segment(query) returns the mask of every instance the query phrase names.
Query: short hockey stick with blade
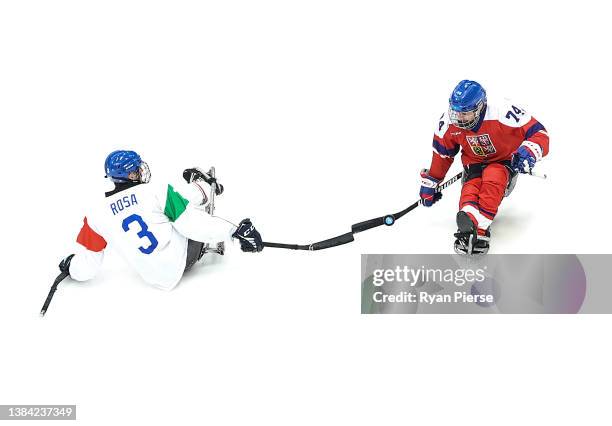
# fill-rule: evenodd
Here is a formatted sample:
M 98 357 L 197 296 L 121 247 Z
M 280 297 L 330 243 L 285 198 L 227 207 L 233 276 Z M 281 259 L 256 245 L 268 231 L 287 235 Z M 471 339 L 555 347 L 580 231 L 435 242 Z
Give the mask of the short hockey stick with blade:
M 263 243 L 264 247 L 278 248 L 296 250 L 308 250 L 312 251 L 325 249 L 349 243 L 354 241 L 354 234 L 384 225 L 391 226 L 399 219 L 409 212 L 418 207 L 422 202 L 420 199 L 400 212 L 379 217 L 354 224 L 351 227 L 351 232 L 346 233 L 329 239 L 306 245 L 291 244 L 268 242 Z M 463 171 L 438 186 L 438 191 L 442 191 L 463 177 Z
M 45 315 L 60 282 L 64 280 L 65 278 L 69 276 L 69 274 L 66 270 L 66 272 L 62 272 L 58 275 L 50 289 L 50 290 L 46 299 L 40 312 L 40 315 L 43 316 Z
M 547 174 L 541 174 L 534 172 L 531 170 L 527 175 L 534 177 L 536 177 L 542 179 L 547 179 Z

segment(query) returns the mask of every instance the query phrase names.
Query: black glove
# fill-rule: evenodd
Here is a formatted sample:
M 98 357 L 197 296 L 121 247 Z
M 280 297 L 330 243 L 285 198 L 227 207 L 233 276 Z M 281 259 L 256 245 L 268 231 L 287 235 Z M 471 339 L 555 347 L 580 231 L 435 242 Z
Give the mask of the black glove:
M 66 273 L 70 276 L 69 269 L 71 261 L 74 256 L 74 254 L 71 254 L 61 261 L 59 265 L 59 268 L 61 272 Z
M 260 234 L 255 228 L 248 218 L 241 221 L 236 231 L 232 235 L 233 238 L 239 239 L 241 246 L 241 250 L 244 252 L 258 252 L 262 251 L 264 247 L 262 239 Z
M 217 179 L 209 176 L 209 175 L 203 172 L 199 169 L 194 167 L 195 168 L 189 168 L 184 170 L 183 174 L 183 178 L 185 179 L 187 183 L 191 183 L 196 180 L 202 180 L 212 186 L 213 182 L 216 184 L 215 189 L 215 195 L 221 195 L 224 190 L 224 186 L 217 182 Z

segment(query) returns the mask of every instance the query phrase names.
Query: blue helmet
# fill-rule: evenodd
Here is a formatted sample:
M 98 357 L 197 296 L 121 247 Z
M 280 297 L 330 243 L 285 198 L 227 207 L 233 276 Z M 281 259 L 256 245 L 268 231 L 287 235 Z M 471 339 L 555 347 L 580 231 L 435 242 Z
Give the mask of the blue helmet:
M 474 81 L 467 80 L 463 80 L 453 90 L 449 99 L 449 116 L 451 123 L 460 128 L 471 129 L 479 122 L 481 114 L 485 110 L 487 101 L 486 91 L 480 84 Z
M 106 176 L 116 183 L 125 182 L 138 182 L 147 183 L 150 179 L 150 172 L 148 166 L 135 151 L 117 150 L 109 154 L 105 161 L 105 170 Z M 138 179 L 130 179 L 129 175 L 134 172 L 138 172 Z

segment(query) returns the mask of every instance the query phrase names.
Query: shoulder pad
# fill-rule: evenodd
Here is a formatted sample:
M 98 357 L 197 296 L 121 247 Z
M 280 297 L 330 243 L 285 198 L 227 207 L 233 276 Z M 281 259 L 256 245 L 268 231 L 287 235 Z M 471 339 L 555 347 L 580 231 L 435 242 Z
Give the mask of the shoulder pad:
M 496 120 L 507 126 L 516 128 L 524 126 L 531 120 L 531 116 L 525 109 L 508 99 L 498 106 L 489 105 L 485 119 Z
M 440 117 L 437 122 L 435 126 L 435 135 L 442 139 L 447 131 L 449 127 L 449 120 L 448 113 L 446 110 Z

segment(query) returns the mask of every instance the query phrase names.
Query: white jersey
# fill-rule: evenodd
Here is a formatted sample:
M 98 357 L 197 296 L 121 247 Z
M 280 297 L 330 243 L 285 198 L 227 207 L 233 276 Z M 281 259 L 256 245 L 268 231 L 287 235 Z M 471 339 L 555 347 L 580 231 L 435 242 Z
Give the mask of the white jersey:
M 190 185 L 180 184 L 180 193 L 173 185 L 135 184 L 117 184 L 117 188 L 98 201 L 85 218 L 83 226 L 76 240 L 82 246 L 72 259 L 69 273 L 74 280 L 83 281 L 93 278 L 101 266 L 105 249 L 109 246 L 118 251 L 146 282 L 164 289 L 172 289 L 177 285 L 183 274 L 186 262 L 188 239 L 208 243 L 230 240 L 235 227 L 223 219 L 208 215 L 203 209 L 203 192 L 198 183 Z

